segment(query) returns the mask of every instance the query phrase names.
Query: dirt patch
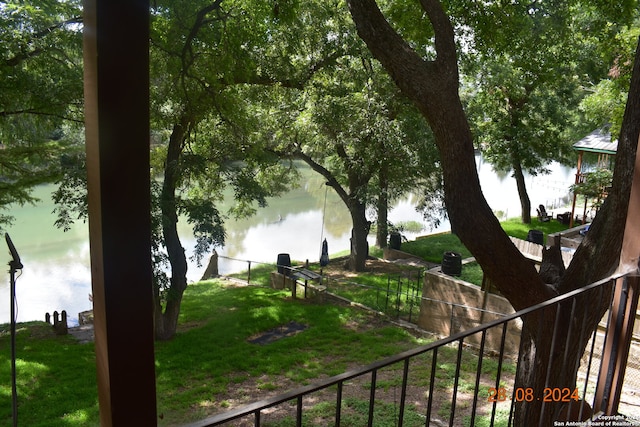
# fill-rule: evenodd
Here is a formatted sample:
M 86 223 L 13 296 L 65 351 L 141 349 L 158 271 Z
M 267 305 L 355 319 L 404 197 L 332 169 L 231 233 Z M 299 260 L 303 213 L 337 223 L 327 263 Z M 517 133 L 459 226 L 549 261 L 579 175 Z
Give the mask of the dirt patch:
M 475 372 L 472 379 L 468 376 L 459 383 L 455 394 L 456 412 L 453 423 L 449 424 L 452 397 L 454 393 L 453 379 L 445 376 L 447 362 L 443 360 L 436 370 L 433 387 L 430 382 L 431 355 L 411 361 L 424 367 L 409 373 L 404 401 L 405 407 L 405 425 L 425 425 L 427 412 L 431 421 L 427 425 L 466 427 L 476 397 L 476 423 L 480 417 L 491 417 L 492 405 L 488 400 L 488 389 L 495 386 L 495 378 L 490 375 L 481 375 L 477 397 L 468 383 L 475 384 Z M 210 401 L 206 410 L 209 414 L 226 412 L 260 400 L 271 398 L 304 385 L 296 382 L 283 375 L 263 375 L 256 378 L 249 377 L 238 382 L 238 376 L 234 377 L 234 385 Z M 374 397 L 376 404 L 376 418 L 397 417 L 402 397 L 403 364 L 377 370 Z M 365 425 L 371 391 L 371 375 L 366 375 L 343 382 L 340 417 L 344 420 L 350 419 L 349 425 Z M 325 426 L 334 425 L 337 391 L 335 386 L 302 396 L 303 415 L 312 419 L 305 418 L 304 425 Z M 288 425 L 295 420 L 297 407 L 295 399 L 271 407 L 261 412 L 261 425 Z M 247 427 L 255 425 L 253 415 L 231 422 L 234 427 Z M 501 386 L 512 391 L 513 375 L 507 374 L 502 377 Z M 311 380 L 314 385 L 328 378 L 326 374 Z M 508 410 L 509 402 L 498 402 L 501 411 Z M 321 363 L 329 367 L 333 361 L 329 355 Z M 362 367 L 355 363 L 347 367 L 346 371 Z

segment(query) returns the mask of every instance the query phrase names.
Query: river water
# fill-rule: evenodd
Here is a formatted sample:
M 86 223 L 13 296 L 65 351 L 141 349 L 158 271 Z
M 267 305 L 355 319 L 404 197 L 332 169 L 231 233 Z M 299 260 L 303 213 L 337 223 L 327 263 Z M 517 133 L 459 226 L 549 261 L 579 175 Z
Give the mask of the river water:
M 38 204 L 14 208 L 10 212 L 16 219 L 8 231 L 20 255 L 24 267 L 16 282 L 17 318 L 19 322 L 44 319 L 45 313 L 64 310 L 68 313 L 70 325 L 77 324 L 78 313 L 91 308 L 90 260 L 87 224 L 80 222 L 74 225 L 70 231 L 64 232 L 54 226 L 53 203 L 49 197 L 55 186 L 48 185 L 36 188 L 35 195 L 42 200 Z M 221 256 L 234 259 L 220 258 L 219 269 L 221 274 L 247 269 L 247 261 L 276 263 L 278 253 L 289 253 L 292 259 L 318 261 L 322 239 L 327 238 L 330 253 L 348 250 L 351 225 L 348 211 L 338 197 L 319 176 L 304 167 L 300 186 L 279 198 L 270 200 L 269 205 L 252 218 L 226 221 L 227 234 L 226 247 L 216 250 Z M 477 163 L 483 192 L 493 210 L 508 217 L 519 216 L 520 210 L 515 182 L 511 177 L 498 175 L 478 156 Z M 555 164 L 551 168 L 552 174 L 540 177 L 527 177 L 527 184 L 532 205 L 544 204 L 548 206 L 560 206 L 574 178 L 576 170 Z M 390 222 L 414 221 L 422 223 L 425 228 L 419 235 L 449 230 L 449 223 L 445 220 L 436 228 L 430 227 L 414 209 L 411 196 L 395 204 L 389 215 Z M 0 323 L 10 322 L 9 277 L 7 266 L 5 279 L 0 279 Z M 183 243 L 190 257 L 195 242 L 188 225 L 183 222 L 179 229 Z M 189 281 L 197 281 L 202 275 L 205 265 L 199 266 L 193 260 L 189 265 Z M 0 250 L 0 263 L 6 266 L 10 259 L 8 250 Z M 410 239 L 417 236 L 412 233 L 404 233 Z

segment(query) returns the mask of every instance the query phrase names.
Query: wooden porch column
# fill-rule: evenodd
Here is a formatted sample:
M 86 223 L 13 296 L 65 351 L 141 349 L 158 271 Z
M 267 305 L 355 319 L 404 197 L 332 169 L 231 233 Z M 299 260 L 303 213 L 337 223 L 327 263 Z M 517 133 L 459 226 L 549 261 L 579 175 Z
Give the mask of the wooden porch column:
M 627 216 L 620 260 L 619 272 L 632 272 L 637 271 L 640 266 L 640 150 L 637 150 L 636 156 Z M 638 144 L 640 149 L 640 138 Z
M 624 278 L 618 280 L 614 297 L 614 303 L 611 309 L 612 315 L 610 324 L 612 328 L 607 335 L 607 340 L 604 344 L 603 354 L 598 384 L 594 401 L 594 413 L 601 411 L 606 414 L 616 414 L 622 389 L 629 350 L 637 308 L 640 289 L 640 282 L 638 277 L 640 265 L 640 150 L 637 150 L 627 215 L 618 273 L 629 273 L 627 286 L 623 286 Z
M 89 224 L 98 391 L 101 426 L 153 426 L 157 424 L 155 383 L 151 253 L 149 142 L 149 0 L 84 0 L 84 15 L 85 114 L 89 208 Z
M 579 150 L 578 158 L 576 176 L 575 180 L 575 184 L 579 184 L 581 180 L 581 172 L 583 156 L 584 152 Z M 574 191 L 573 197 L 571 215 L 569 224 L 569 228 L 573 228 L 576 202 L 577 198 L 577 195 Z
M 603 346 L 601 366 L 595 393 L 594 406 L 594 413 L 602 412 L 608 415 L 617 414 L 621 394 L 624 383 L 625 373 L 638 303 L 638 294 L 640 290 L 638 276 L 632 275 L 617 279 L 609 324 L 609 329 Z

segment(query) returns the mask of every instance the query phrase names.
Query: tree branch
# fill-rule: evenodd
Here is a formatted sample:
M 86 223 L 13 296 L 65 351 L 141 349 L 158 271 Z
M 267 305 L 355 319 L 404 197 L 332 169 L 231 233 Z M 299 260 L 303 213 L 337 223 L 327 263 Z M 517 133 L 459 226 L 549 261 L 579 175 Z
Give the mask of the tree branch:
M 34 41 L 42 38 L 56 30 L 70 24 L 79 23 L 83 22 L 82 17 L 78 16 L 66 20 L 46 28 L 38 32 L 33 34 L 30 40 L 26 41 L 25 43 L 26 47 Z M 41 48 L 34 48 L 34 49 L 27 51 L 26 50 L 4 61 L 4 65 L 10 67 L 16 67 L 26 60 L 37 56 L 44 52 L 45 50 Z
M 328 185 L 334 189 L 342 200 L 348 205 L 349 195 L 330 171 L 320 164 L 313 160 L 313 158 L 299 149 L 296 149 L 291 152 L 287 152 L 270 149 L 265 150 L 282 158 L 293 158 L 302 160 L 306 163 L 316 172 L 323 176 L 326 180 Z
M 485 271 L 516 309 L 521 309 L 554 296 L 555 292 L 544 285 L 533 267 L 516 248 L 501 227 L 483 195 L 477 172 L 473 150 L 473 137 L 460 99 L 454 33 L 448 18 L 437 0 L 421 0 L 420 4 L 431 20 L 436 37 L 437 59 L 430 61 L 422 59 L 388 23 L 374 0 L 347 0 L 358 33 L 404 94 L 416 105 L 431 127 L 440 155 L 444 181 L 445 201 L 453 231 L 474 255 Z
M 17 115 L 22 115 L 26 114 L 31 115 L 49 117 L 63 119 L 63 120 L 75 123 L 81 124 L 85 123 L 83 119 L 77 119 L 57 114 L 48 113 L 36 110 L 36 109 L 31 108 L 29 109 L 16 110 L 8 111 L 0 111 L 0 117 L 7 117 Z

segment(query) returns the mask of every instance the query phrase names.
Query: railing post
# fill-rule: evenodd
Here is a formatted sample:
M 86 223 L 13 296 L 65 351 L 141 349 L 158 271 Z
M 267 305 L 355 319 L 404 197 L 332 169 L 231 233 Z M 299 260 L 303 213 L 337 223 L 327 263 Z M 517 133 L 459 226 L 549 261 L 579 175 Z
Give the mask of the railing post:
M 454 333 L 453 327 L 454 321 L 454 313 L 455 305 L 453 304 L 451 304 L 451 309 L 450 324 L 449 335 L 455 334 Z
M 597 384 L 594 402 L 594 413 L 602 412 L 608 415 L 616 414 L 623 385 L 625 372 L 638 302 L 638 297 L 640 292 L 639 275 L 630 275 L 616 279 L 613 305 L 611 309 L 611 326 L 614 330 L 610 330 L 605 341 L 599 377 L 601 381 Z
M 251 272 L 251 262 L 249 259 L 248 264 L 248 271 L 247 284 L 250 284 Z
M 297 280 L 294 278 L 292 278 L 291 283 L 292 299 L 297 299 Z M 291 277 L 291 270 L 289 267 L 289 276 L 287 277 Z

